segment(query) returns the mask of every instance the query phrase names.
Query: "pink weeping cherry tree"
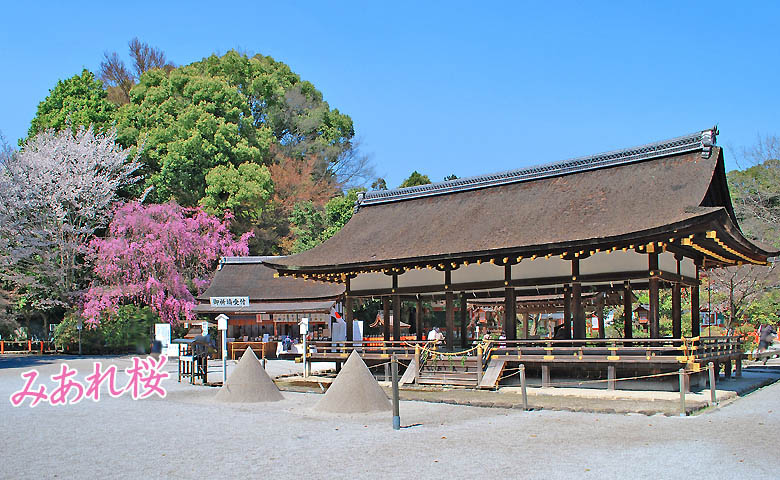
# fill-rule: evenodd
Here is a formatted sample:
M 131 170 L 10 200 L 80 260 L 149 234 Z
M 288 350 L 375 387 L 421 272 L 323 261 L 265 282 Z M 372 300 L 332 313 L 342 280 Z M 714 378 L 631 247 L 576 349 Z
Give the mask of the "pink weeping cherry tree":
M 236 241 L 229 229 L 230 214 L 223 219 L 208 214 L 199 208 L 184 208 L 173 202 L 146 206 L 136 202 L 130 202 L 117 208 L 104 238 L 91 240 L 89 258 L 92 263 L 95 279 L 84 297 L 83 314 L 89 323 L 98 324 L 102 318 L 109 317 L 121 305 L 132 304 L 149 307 L 158 314 L 162 320 L 173 324 L 194 320 L 195 296 L 206 289 L 221 256 L 243 256 L 248 254 L 248 240 L 252 234 L 248 232 Z

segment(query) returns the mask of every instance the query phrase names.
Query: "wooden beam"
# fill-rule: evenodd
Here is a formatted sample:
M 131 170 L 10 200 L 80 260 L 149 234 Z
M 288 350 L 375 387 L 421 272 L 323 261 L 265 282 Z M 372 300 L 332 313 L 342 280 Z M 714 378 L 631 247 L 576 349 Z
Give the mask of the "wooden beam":
M 390 288 L 359 290 L 352 292 L 356 296 L 361 296 L 365 297 L 391 295 L 396 293 L 406 295 L 427 294 L 444 292 L 448 290 L 467 291 L 495 290 L 502 292 L 497 296 L 503 296 L 503 290 L 508 285 L 502 280 L 476 282 L 450 283 L 448 289 L 446 279 L 449 275 L 449 271 L 445 271 L 445 284 L 397 288 L 395 292 Z M 582 275 L 578 278 L 581 286 L 581 291 L 600 291 L 612 289 L 609 285 L 599 285 L 589 286 L 590 283 L 622 282 L 626 280 L 633 280 L 647 281 L 648 275 L 647 270 Z M 523 279 L 514 279 L 509 282 L 509 286 L 519 289 L 531 287 L 537 287 L 563 285 L 570 284 L 571 276 L 561 276 L 559 277 L 546 277 Z M 683 276 L 679 277 L 673 273 L 665 272 L 658 273 L 663 280 L 670 281 L 679 281 L 687 285 L 695 283 L 695 279 Z
M 650 338 L 660 338 L 659 326 L 660 319 L 659 312 L 659 288 L 658 267 L 658 253 L 648 253 L 649 263 L 649 307 L 648 318 L 650 334 Z
M 624 334 L 625 338 L 633 338 L 633 321 L 632 296 L 631 283 L 625 280 L 623 294 L 624 316 Z

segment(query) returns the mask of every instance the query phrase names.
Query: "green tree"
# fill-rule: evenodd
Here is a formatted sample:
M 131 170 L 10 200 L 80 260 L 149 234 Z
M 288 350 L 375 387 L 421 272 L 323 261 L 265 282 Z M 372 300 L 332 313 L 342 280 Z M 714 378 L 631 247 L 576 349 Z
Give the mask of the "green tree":
M 292 249 L 292 253 L 298 253 L 314 247 L 325 241 L 337 233 L 352 217 L 358 193 L 365 189 L 351 189 L 345 194 L 334 198 L 327 202 L 324 209 L 318 208 L 311 202 L 302 202 L 296 205 L 290 219 L 293 226 L 292 231 L 295 239 Z
M 415 170 L 411 174 L 407 179 L 403 181 L 399 187 L 400 188 L 423 185 L 432 183 L 429 177 L 426 175 L 421 174 Z
M 444 177 L 444 181 L 448 181 L 455 180 L 459 178 L 458 176 L 454 174 L 451 174 Z
M 91 125 L 97 130 L 105 130 L 113 125 L 116 108 L 109 100 L 101 82 L 89 71 L 85 69 L 80 74 L 65 80 L 60 80 L 45 99 L 39 103 L 36 114 L 31 123 L 27 136 L 32 137 L 38 133 L 47 129 L 52 128 L 58 131 L 70 124 L 75 134 L 79 126 L 87 127 Z M 20 139 L 20 145 L 25 143 Z
M 183 206 L 195 206 L 205 194 L 207 173 L 219 165 L 239 165 L 243 163 L 261 163 L 273 139 L 269 128 L 255 128 L 245 96 L 221 78 L 202 75 L 195 68 L 184 67 L 168 73 L 159 69 L 149 70 L 142 75 L 139 83 L 130 92 L 130 103 L 120 109 L 118 117 L 118 139 L 124 145 L 142 148 L 141 160 L 144 165 L 142 172 L 145 176 L 145 188 L 153 187 L 152 201 L 163 202 L 173 197 Z
M 281 148 L 280 154 L 291 156 L 316 156 L 322 160 L 322 175 L 330 173 L 338 176 L 340 171 L 350 170 L 343 163 L 356 163 L 347 161 L 354 134 L 353 122 L 349 116 L 331 108 L 311 82 L 301 80 L 285 63 L 276 61 L 270 56 L 256 55 L 251 57 L 232 50 L 222 56 L 212 55 L 190 66 L 205 76 L 222 78 L 230 85 L 236 87 L 245 97 L 256 128 L 268 127 Z
M 268 168 L 264 165 L 260 165 L 252 163 L 244 163 L 235 168 L 232 164 L 215 166 L 206 176 L 206 185 L 205 195 L 200 203 L 208 213 L 222 217 L 228 211 L 232 212 L 239 222 L 250 224 L 258 221 L 272 193 L 273 186 Z

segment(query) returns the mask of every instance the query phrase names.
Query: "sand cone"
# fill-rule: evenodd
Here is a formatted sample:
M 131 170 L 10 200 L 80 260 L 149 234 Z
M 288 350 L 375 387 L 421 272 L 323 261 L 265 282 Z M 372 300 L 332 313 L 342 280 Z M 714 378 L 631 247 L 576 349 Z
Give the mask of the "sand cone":
M 393 408 L 388 398 L 357 352 L 353 351 L 336 378 L 326 392 L 322 399 L 313 408 L 318 411 L 336 413 L 359 413 L 379 411 L 389 411 Z
M 215 400 L 219 402 L 234 403 L 246 403 L 267 402 L 283 400 L 283 397 L 278 388 L 264 369 L 251 348 L 247 348 L 237 365 L 217 394 Z

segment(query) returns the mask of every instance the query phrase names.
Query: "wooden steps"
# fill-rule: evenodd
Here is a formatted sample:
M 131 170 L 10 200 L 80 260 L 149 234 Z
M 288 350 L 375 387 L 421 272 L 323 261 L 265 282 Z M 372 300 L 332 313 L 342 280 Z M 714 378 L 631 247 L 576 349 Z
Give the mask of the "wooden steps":
M 446 359 L 440 359 L 435 362 L 425 362 L 420 372 L 417 384 L 432 385 L 477 386 L 479 377 L 477 357 L 467 357 L 465 360 L 461 357 L 456 357 L 450 361 Z

